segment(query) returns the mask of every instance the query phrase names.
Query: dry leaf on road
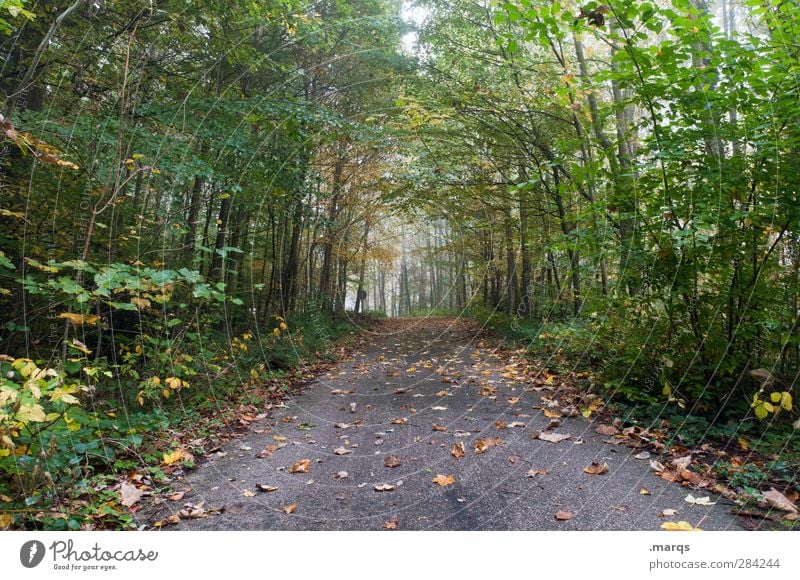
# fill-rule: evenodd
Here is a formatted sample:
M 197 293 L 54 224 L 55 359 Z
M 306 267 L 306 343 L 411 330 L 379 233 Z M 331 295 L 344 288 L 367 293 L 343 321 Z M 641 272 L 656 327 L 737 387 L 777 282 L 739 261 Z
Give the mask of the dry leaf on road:
M 295 512 L 298 506 L 298 502 L 296 502 L 286 505 L 281 508 L 286 514 L 291 514 Z
M 384 461 L 384 465 L 388 468 L 394 468 L 398 467 L 401 463 L 400 458 L 394 455 L 388 455 Z
M 374 486 L 374 490 L 377 491 L 381 492 L 386 491 L 391 491 L 395 490 L 395 486 L 387 483 L 382 483 L 384 484 L 378 484 Z
M 709 496 L 699 497 L 695 497 L 691 494 L 688 494 L 684 500 L 688 503 L 693 505 L 708 506 L 712 506 L 716 504 Z
M 617 434 L 619 430 L 615 427 L 610 425 L 599 425 L 595 430 L 595 432 L 601 435 L 608 436 L 612 436 Z
M 534 477 L 540 475 L 546 475 L 550 472 L 546 469 L 530 469 L 527 473 L 527 477 Z
M 310 460 L 304 459 L 293 464 L 288 470 L 289 473 L 308 473 L 310 466 Z
M 455 477 L 452 475 L 447 475 L 439 474 L 433 478 L 432 482 L 437 484 L 442 487 L 450 485 L 455 482 Z
M 557 511 L 554 516 L 556 520 L 562 521 L 566 521 L 571 520 L 574 516 L 574 514 L 570 512 L 566 511 Z
M 660 525 L 660 528 L 669 531 L 703 531 L 699 528 L 694 528 L 689 522 L 683 521 L 679 521 L 677 522 L 665 522 Z
M 451 455 L 458 459 L 465 457 L 465 446 L 464 442 L 459 442 L 454 444 L 451 450 Z
M 571 434 L 562 434 L 547 432 L 543 432 L 539 434 L 538 439 L 556 444 L 571 438 Z
M 780 510 L 785 511 L 789 513 L 796 514 L 798 513 L 797 507 L 782 493 L 773 487 L 768 492 L 762 492 L 762 495 L 769 505 Z
M 142 497 L 145 494 L 134 485 L 128 482 L 122 482 L 120 485 L 120 503 L 126 507 L 130 507 L 137 503 Z
M 590 475 L 598 475 L 603 474 L 608 472 L 609 468 L 608 464 L 604 463 L 592 462 L 589 466 L 585 467 L 583 471 Z
M 334 449 L 334 454 L 339 455 L 347 455 L 352 453 L 352 450 L 348 449 L 344 447 L 339 447 Z

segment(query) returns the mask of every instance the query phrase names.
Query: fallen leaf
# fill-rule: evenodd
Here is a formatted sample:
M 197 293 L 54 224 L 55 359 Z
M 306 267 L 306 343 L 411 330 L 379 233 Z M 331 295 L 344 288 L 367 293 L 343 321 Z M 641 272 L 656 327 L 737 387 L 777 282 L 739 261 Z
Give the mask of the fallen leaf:
M 275 434 L 277 435 L 273 435 L 272 439 L 279 442 L 283 442 L 288 440 L 287 439 L 285 436 L 279 435 Z
M 508 428 L 504 420 L 496 420 L 495 425 L 496 429 L 500 430 Z
M 447 475 L 439 474 L 433 478 L 432 482 L 437 484 L 442 487 L 450 485 L 455 482 L 455 477 L 452 475 Z
M 334 473 L 334 478 L 339 479 L 347 478 L 350 474 L 346 471 L 340 471 L 335 474 Z
M 464 442 L 459 442 L 454 444 L 451 450 L 451 455 L 458 459 L 465 457 L 465 446 Z
M 190 456 L 184 449 L 180 448 L 171 452 L 165 453 L 164 452 L 162 464 L 165 465 L 170 465 L 185 459 L 189 459 Z
M 353 390 L 352 390 L 333 389 L 330 393 L 333 395 L 348 395 L 353 393 Z
M 678 512 L 677 510 L 669 508 L 665 509 L 660 513 L 661 517 L 671 517 L 677 514 Z
M 281 508 L 283 512 L 287 514 L 291 514 L 295 512 L 298 506 L 298 502 L 295 502 L 290 504 L 286 505 Z
M 344 447 L 339 447 L 334 449 L 334 454 L 339 455 L 347 455 L 352 453 L 352 450 L 348 449 Z
M 574 516 L 574 514 L 570 512 L 566 511 L 557 511 L 554 516 L 556 520 L 562 521 L 566 521 L 571 520 Z
M 386 491 L 391 491 L 395 490 L 395 486 L 387 483 L 383 483 L 385 484 L 379 484 L 374 486 L 374 490 L 377 491 L 381 492 Z
M 447 409 L 447 407 L 441 406 L 433 406 L 432 405 L 431 410 L 436 411 L 446 411 Z
M 144 493 L 134 485 L 128 482 L 122 482 L 120 485 L 120 503 L 126 507 L 131 507 L 141 499 Z
M 434 394 L 438 397 L 444 397 L 448 395 L 449 395 L 449 391 L 446 390 L 442 390 Z
M 688 494 L 684 500 L 688 503 L 693 505 L 708 506 L 712 506 L 716 504 L 716 502 L 712 501 L 709 496 L 699 497 L 695 497 L 691 494 Z
M 384 522 L 383 527 L 386 529 L 391 529 L 389 530 L 397 529 L 399 522 L 399 520 L 395 518 L 395 519 L 388 520 Z
M 650 491 L 645 488 L 640 488 L 639 493 L 641 495 L 651 495 Z
M 308 473 L 310 466 L 310 460 L 304 459 L 293 464 L 288 470 L 289 473 Z
M 394 455 L 388 455 L 384 461 L 384 465 L 388 468 L 394 468 L 399 467 L 401 463 L 400 458 Z
M 392 418 L 390 422 L 391 424 L 402 425 L 407 423 L 407 418 Z
M 278 487 L 276 487 L 264 484 L 257 484 L 256 487 L 259 491 L 268 493 L 270 492 L 274 492 L 278 490 Z
M 515 396 L 513 397 L 508 397 L 506 400 L 508 404 L 512 406 L 517 404 L 519 402 L 520 398 L 519 396 Z
M 546 469 L 530 469 L 527 473 L 527 477 L 531 478 L 534 477 L 541 475 L 546 475 L 550 472 Z
M 186 491 L 181 490 L 183 491 L 179 491 L 168 497 L 171 501 L 180 501 L 184 496 L 186 492 Z
M 254 497 L 256 494 L 253 492 L 249 490 L 243 490 L 243 495 L 246 497 Z
M 270 457 L 273 453 L 282 447 L 282 445 L 274 444 L 268 446 L 263 450 L 259 453 L 257 457 L 262 458 L 266 458 Z
M 352 425 L 348 423 L 344 423 L 340 422 L 341 423 L 336 423 L 334 426 L 339 429 L 347 429 L 351 427 L 352 427 Z
M 507 428 L 524 428 L 526 424 L 518 421 L 515 421 L 506 425 Z
M 559 443 L 572 437 L 570 434 L 560 434 L 547 432 L 543 432 L 539 434 L 538 439 L 549 442 L 554 443 Z
M 491 446 L 485 439 L 480 439 L 475 442 L 474 449 L 475 453 L 480 454 L 485 452 Z
M 650 453 L 646 451 L 644 451 L 634 456 L 635 459 L 642 460 L 646 460 L 650 458 Z
M 659 462 L 655 460 L 650 460 L 650 466 L 654 471 L 658 472 L 662 472 L 666 469 L 664 465 Z
M 699 528 L 694 528 L 689 522 L 683 521 L 679 521 L 677 522 L 665 522 L 660 525 L 660 528 L 669 531 L 703 531 Z
M 614 426 L 601 424 L 595 430 L 595 432 L 601 435 L 608 436 L 612 436 L 618 433 L 618 429 Z
M 479 393 L 480 396 L 492 396 L 496 395 L 496 388 L 488 385 L 486 385 L 481 387 L 481 389 Z
M 14 522 L 13 516 L 6 514 L 0 514 L 0 530 L 4 530 L 11 527 Z
M 782 493 L 773 487 L 768 491 L 762 493 L 762 495 L 769 505 L 778 509 L 784 511 L 794 514 L 798 513 L 797 507 Z
M 688 455 L 683 457 L 677 458 L 671 461 L 671 465 L 675 467 L 679 471 L 687 468 L 691 464 L 692 456 Z
M 589 466 L 585 467 L 583 471 L 590 475 L 599 475 L 608 472 L 609 468 L 608 464 L 604 463 L 592 462 Z
M 548 418 L 561 418 L 562 414 L 558 411 L 548 410 L 550 409 L 545 409 L 543 412 L 544 416 Z
M 446 431 L 446 427 L 445 427 L 441 425 L 433 423 L 432 426 L 433 431 L 442 432 Z

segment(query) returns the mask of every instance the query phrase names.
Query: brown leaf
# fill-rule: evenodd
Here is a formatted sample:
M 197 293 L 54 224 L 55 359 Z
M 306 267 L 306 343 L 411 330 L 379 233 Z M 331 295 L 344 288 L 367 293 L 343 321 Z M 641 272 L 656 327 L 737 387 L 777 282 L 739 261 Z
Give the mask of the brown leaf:
M 498 419 L 495 423 L 495 425 L 496 429 L 501 430 L 508 428 L 504 420 Z
M 481 387 L 481 389 L 479 393 L 480 396 L 492 396 L 496 395 L 496 388 L 488 385 L 486 385 Z
M 525 423 L 524 423 L 517 421 L 515 421 L 508 424 L 507 423 L 507 428 L 523 428 L 525 427 Z
M 277 491 L 279 487 L 276 487 L 264 484 L 257 484 L 256 487 L 259 491 L 264 492 L 268 492 L 266 493 Z
M 480 454 L 485 452 L 490 446 L 487 441 L 483 439 L 480 439 L 475 442 L 474 449 L 475 453 Z
M 609 468 L 608 464 L 604 463 L 592 462 L 590 465 L 584 468 L 584 472 L 590 475 L 598 475 L 603 474 L 608 472 Z
M 451 455 L 458 459 L 465 457 L 465 446 L 464 442 L 459 442 L 454 444 L 451 450 Z
M 282 511 L 287 514 L 291 514 L 295 512 L 298 506 L 298 502 L 294 502 L 294 503 L 289 504 L 282 507 Z
M 392 418 L 390 422 L 391 424 L 402 425 L 407 423 L 408 422 L 408 418 Z
M 762 495 L 769 505 L 780 510 L 793 514 L 797 514 L 798 512 L 797 508 L 784 494 L 772 487 L 769 491 L 762 492 Z
M 539 434 L 538 439 L 556 444 L 573 437 L 569 434 L 560 434 L 547 432 L 543 432 Z
M 640 488 L 639 493 L 639 494 L 644 496 L 647 495 L 651 495 L 650 491 L 645 488 Z
M 134 485 L 124 480 L 120 485 L 120 503 L 126 507 L 130 507 L 137 503 L 141 499 L 144 494 L 144 492 L 139 489 Z
M 377 491 L 381 492 L 386 491 L 391 491 L 395 490 L 395 486 L 387 483 L 382 483 L 384 484 L 378 484 L 374 486 L 374 490 Z
M 595 432 L 601 435 L 608 436 L 612 436 L 618 434 L 618 430 L 615 426 L 601 424 L 596 427 Z
M 448 395 L 449 393 L 450 392 L 446 390 L 442 390 L 436 393 L 437 398 L 438 397 L 444 397 Z
M 399 467 L 401 463 L 400 458 L 394 455 L 390 455 L 385 458 L 384 463 L 387 468 L 394 468 Z
M 530 469 L 527 473 L 527 477 L 531 477 L 529 478 L 535 477 L 541 475 L 546 475 L 550 472 L 546 469 Z
M 566 521 L 571 520 L 574 516 L 574 514 L 570 512 L 566 511 L 559 511 L 555 513 L 555 519 L 561 521 Z
M 249 490 L 243 490 L 243 495 L 246 497 L 254 497 L 256 494 L 253 492 Z
M 515 396 L 513 397 L 508 397 L 506 400 L 508 404 L 512 406 L 517 404 L 519 402 L 520 398 L 519 396 Z
M 396 518 L 392 519 L 391 519 L 384 522 L 383 527 L 390 530 L 397 529 L 397 528 L 399 524 L 399 520 Z
M 432 480 L 432 482 L 437 484 L 442 487 L 450 485 L 455 482 L 455 478 L 453 475 L 449 475 L 437 474 Z
M 442 432 L 446 431 L 446 427 L 443 426 L 435 423 L 431 425 L 433 426 L 432 427 L 433 431 Z
M 310 466 L 310 460 L 304 459 L 293 464 L 288 470 L 289 473 L 308 473 Z
M 548 418 L 561 418 L 562 414 L 558 411 L 554 411 L 549 409 L 544 409 L 543 412 L 544 416 Z
M 182 490 L 175 493 L 168 497 L 171 501 L 180 501 L 184 496 L 186 492 L 185 490 Z
M 339 447 L 334 449 L 334 454 L 339 455 L 347 455 L 352 453 L 352 450 L 348 449 L 344 447 Z
M 268 446 L 263 450 L 259 453 L 257 457 L 262 458 L 267 458 L 271 456 L 275 452 L 282 447 L 276 444 Z

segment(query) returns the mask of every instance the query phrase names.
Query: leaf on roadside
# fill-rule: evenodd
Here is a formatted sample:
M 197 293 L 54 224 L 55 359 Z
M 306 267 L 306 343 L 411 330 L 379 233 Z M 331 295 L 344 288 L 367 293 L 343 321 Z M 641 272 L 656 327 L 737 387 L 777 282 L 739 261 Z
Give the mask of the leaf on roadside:
M 390 468 L 395 468 L 400 466 L 401 462 L 400 458 L 394 455 L 390 455 L 385 458 L 384 463 L 385 467 Z
M 333 395 L 348 395 L 353 393 L 353 390 L 334 389 L 329 392 Z
M 456 458 L 459 459 L 464 457 L 466 453 L 465 452 L 465 446 L 464 442 L 455 443 L 451 449 L 451 455 Z
M 543 432 L 539 434 L 538 439 L 556 444 L 571 438 L 571 434 L 561 434 L 549 432 Z
M 383 524 L 383 528 L 386 529 L 392 530 L 397 528 L 399 524 L 399 520 L 396 518 L 385 521 Z
M 679 471 L 687 468 L 691 463 L 692 459 L 692 455 L 687 455 L 682 457 L 676 458 L 669 463 Z
M 455 478 L 453 475 L 449 475 L 437 474 L 432 480 L 432 482 L 437 484 L 443 487 L 454 484 L 455 482 Z
M 601 424 L 596 427 L 595 432 L 601 435 L 606 436 L 612 436 L 617 434 L 619 430 L 615 427 L 610 425 Z
M 546 475 L 550 472 L 546 469 L 531 469 L 526 473 L 527 477 L 531 478 L 542 475 Z
M 433 431 L 442 432 L 446 431 L 446 427 L 443 426 L 435 423 L 433 424 L 432 425 L 432 429 Z
M 589 475 L 598 475 L 603 474 L 608 472 L 609 468 L 608 464 L 606 463 L 593 462 L 582 470 Z
M 432 405 L 431 410 L 436 411 L 446 411 L 447 409 L 447 407 L 441 406 L 433 406 Z
M 350 474 L 346 471 L 340 471 L 332 476 L 336 479 L 340 479 L 347 478 Z
M 562 415 L 559 411 L 555 410 L 545 409 L 544 408 L 543 413 L 545 417 L 553 419 L 562 417 Z
M 380 492 L 389 491 L 393 491 L 395 490 L 395 486 L 387 483 L 382 483 L 384 484 L 378 484 L 374 486 L 374 490 Z
M 508 428 L 504 420 L 498 419 L 495 423 L 495 428 L 499 430 L 502 430 Z
M 670 517 L 674 516 L 678 514 L 678 511 L 674 509 L 668 508 L 662 511 L 660 515 L 662 517 Z
M 172 501 L 180 501 L 185 496 L 186 492 L 185 490 L 181 490 L 169 496 L 168 499 Z
M 308 473 L 310 466 L 310 460 L 304 459 L 293 464 L 288 470 L 289 473 Z
M 797 515 L 798 511 L 797 508 L 784 494 L 772 487 L 769 491 L 762 492 L 762 495 L 769 505 L 780 510 Z
M 700 497 L 696 497 L 689 493 L 683 500 L 692 505 L 707 506 L 712 506 L 716 504 L 709 496 Z
M 391 424 L 400 425 L 406 424 L 409 420 L 406 418 L 392 418 L 390 421 Z
M 683 521 L 679 521 L 677 522 L 665 522 L 660 525 L 660 528 L 669 531 L 703 531 L 699 528 L 694 528 L 689 522 Z
M 352 450 L 348 449 L 344 447 L 338 447 L 333 450 L 334 454 L 339 455 L 347 455 L 352 453 Z
M 665 471 L 666 467 L 658 461 L 654 460 L 650 460 L 649 464 L 651 468 L 655 471 L 659 473 Z
M 495 396 L 496 394 L 496 387 L 494 387 L 487 385 L 485 385 L 481 387 L 479 394 L 479 395 L 483 397 L 488 396 Z
M 571 512 L 567 511 L 557 511 L 554 516 L 556 520 L 562 521 L 566 521 L 571 520 L 574 516 L 575 515 Z
M 170 465 L 182 460 L 187 459 L 191 459 L 191 455 L 187 453 L 184 449 L 180 448 L 170 452 L 163 454 L 162 463 L 164 465 Z
M 257 484 L 256 487 L 259 491 L 267 493 L 274 492 L 278 490 L 278 487 L 264 484 Z
M 644 496 L 647 495 L 651 495 L 651 492 L 645 488 L 640 488 L 639 493 L 639 494 Z
M 644 451 L 634 456 L 635 459 L 642 460 L 648 460 L 650 457 L 650 453 L 646 451 Z
M 268 446 L 257 455 L 258 458 L 268 458 L 276 451 L 282 447 L 283 445 L 273 444 Z
M 445 390 L 441 390 L 435 394 L 437 397 L 441 398 L 446 396 L 449 395 L 449 391 Z
M 255 492 L 254 492 L 250 490 L 243 490 L 243 495 L 246 497 L 253 497 L 256 495 Z
M 120 496 L 120 503 L 126 507 L 130 507 L 137 503 L 142 497 L 144 493 L 134 485 L 126 481 L 125 481 L 120 484 L 120 488 L 119 492 Z
M 520 401 L 520 397 L 518 396 L 512 396 L 514 397 L 509 397 L 506 399 L 507 403 L 511 406 L 515 405 Z
M 525 423 L 524 423 L 517 421 L 515 421 L 508 424 L 507 423 L 507 428 L 523 428 L 525 427 Z
M 295 512 L 298 506 L 298 502 L 295 502 L 290 504 L 286 505 L 281 508 L 283 512 L 287 514 L 291 514 Z

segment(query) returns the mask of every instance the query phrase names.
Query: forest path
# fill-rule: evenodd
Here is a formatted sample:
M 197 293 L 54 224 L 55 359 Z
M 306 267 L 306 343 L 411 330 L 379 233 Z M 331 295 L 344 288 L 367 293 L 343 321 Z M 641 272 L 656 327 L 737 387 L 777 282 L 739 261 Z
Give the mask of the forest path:
M 709 531 L 741 529 L 726 499 L 710 494 L 715 506 L 689 505 L 686 494 L 707 495 L 658 478 L 647 461 L 634 458 L 637 451 L 603 442 L 609 438 L 595 432 L 598 425 L 579 417 L 560 419 L 562 425 L 548 429 L 551 420 L 543 414 L 547 401 L 559 398 L 557 377 L 549 386 L 546 377 L 533 377 L 506 352 L 500 351 L 469 322 L 444 318 L 388 320 L 368 335 L 363 348 L 269 413 L 175 486 L 188 491 L 179 502 L 164 502 L 161 517 L 187 503 L 222 510 L 209 518 L 181 519 L 177 527 L 195 530 L 368 530 L 388 528 L 421 530 L 658 530 L 662 522 L 684 520 Z M 572 436 L 556 444 L 533 437 L 537 431 Z M 609 472 L 592 476 L 583 471 L 593 462 L 609 464 Z M 439 475 L 453 477 L 455 482 L 442 486 L 432 480 Z M 570 512 L 571 520 L 556 520 L 556 512 Z M 674 517 L 661 517 L 663 509 L 678 510 Z M 463 442 L 464 457 L 458 458 L 459 450 L 453 446 Z M 277 489 L 260 491 L 259 485 Z

